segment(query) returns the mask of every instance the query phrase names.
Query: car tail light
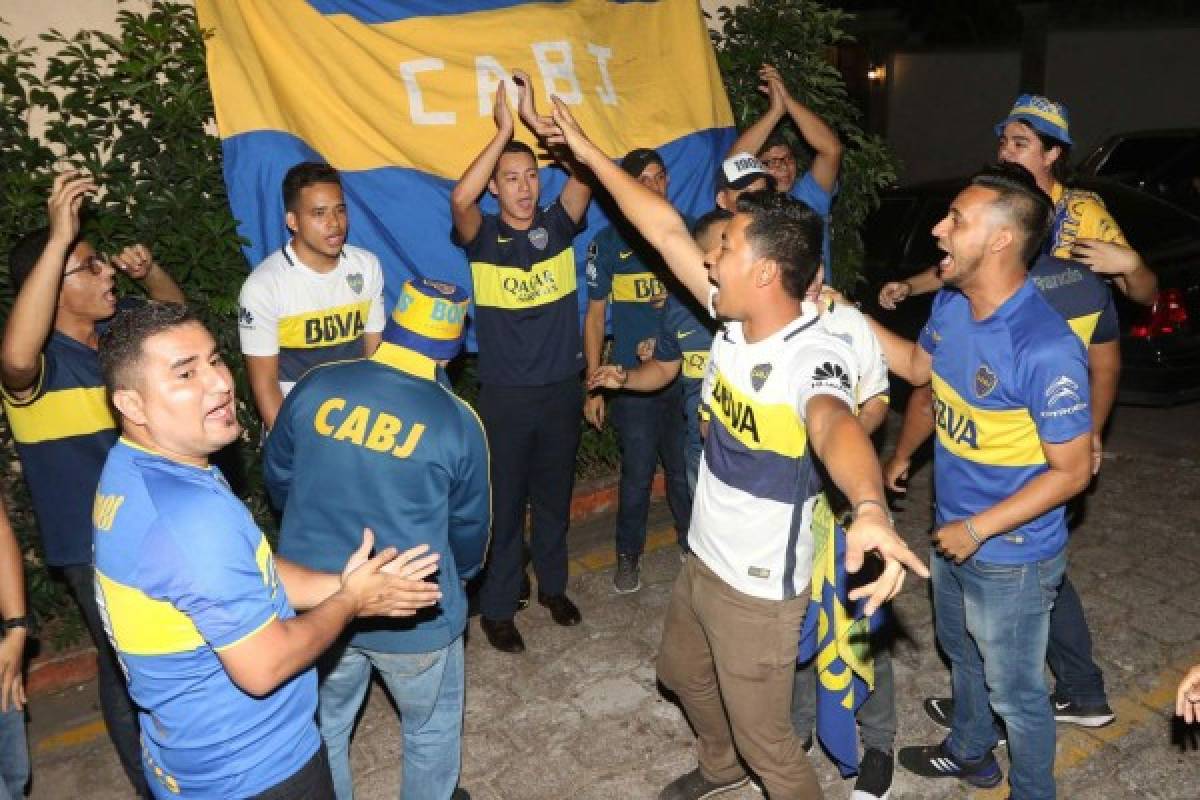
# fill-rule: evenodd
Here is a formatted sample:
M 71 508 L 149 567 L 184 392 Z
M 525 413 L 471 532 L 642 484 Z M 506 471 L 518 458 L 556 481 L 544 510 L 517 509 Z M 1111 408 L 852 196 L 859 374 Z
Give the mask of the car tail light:
M 1152 307 L 1137 321 L 1130 326 L 1130 336 L 1143 339 L 1183 332 L 1189 322 L 1189 314 L 1185 305 L 1183 290 L 1176 288 L 1159 290 Z

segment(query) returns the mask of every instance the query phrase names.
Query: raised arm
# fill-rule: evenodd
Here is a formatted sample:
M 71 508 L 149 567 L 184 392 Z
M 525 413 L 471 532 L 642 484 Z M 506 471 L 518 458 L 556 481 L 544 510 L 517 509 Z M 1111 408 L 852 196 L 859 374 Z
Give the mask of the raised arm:
M 760 73 L 769 84 L 774 83 L 781 94 L 788 114 L 803 138 L 814 151 L 814 155 L 810 170 L 817 183 L 828 192 L 832 192 L 836 184 L 840 171 L 843 146 L 835 131 L 819 116 L 791 96 L 778 72 L 774 67 L 764 66 Z
M 592 192 L 590 185 L 578 177 L 577 165 L 571 163 L 570 152 L 554 152 L 562 148 L 550 148 L 558 163 L 570 176 L 560 194 L 559 201 L 572 219 L 577 223 L 581 222 L 585 216 Z M 547 141 L 556 131 L 552 118 L 537 113 L 534 87 L 527 73 L 521 70 L 513 70 L 513 80 L 518 88 L 518 113 L 524 123 L 540 140 Z
M 711 286 L 704 263 L 704 255 L 692 237 L 684 220 L 666 199 L 640 184 L 606 156 L 598 147 L 589 140 L 564 104 L 555 96 L 553 118 L 558 131 L 547 139 L 550 144 L 566 144 L 578 163 L 589 169 L 609 193 L 627 219 L 660 254 L 675 276 L 702 305 L 707 306 Z
M 71 245 L 80 231 L 79 212 L 85 196 L 96 191 L 97 187 L 91 177 L 76 171 L 67 171 L 56 176 L 48 201 L 49 237 L 41 255 L 24 281 L 13 303 L 6 325 L 0 351 L 0 377 L 6 390 L 17 399 L 27 399 L 40 375 L 42 350 L 53 328 L 60 290 Z
M 931 266 L 901 281 L 888 282 L 881 287 L 878 299 L 879 305 L 886 310 L 895 310 L 897 304 L 912 296 L 924 294 L 936 291 L 943 287 L 943 283 L 938 276 L 937 266 Z
M 485 190 L 505 147 L 512 137 L 514 128 L 512 115 L 507 103 L 505 83 L 501 82 L 497 89 L 494 101 L 493 117 L 497 128 L 496 134 L 466 169 L 451 193 L 451 210 L 454 227 L 460 241 L 466 243 L 474 240 L 482 223 L 482 214 L 478 205 L 479 198 Z
M 760 152 L 772 132 L 787 112 L 784 98 L 786 93 L 781 80 L 772 81 L 765 78 L 764 74 L 768 69 L 778 77 L 777 71 L 772 67 L 764 66 L 759 70 L 759 78 L 763 81 L 758 88 L 768 97 L 768 107 L 762 115 L 739 135 L 727 153 L 726 158 L 742 152 L 756 154 Z
M 185 304 L 186 299 L 181 289 L 172 277 L 157 263 L 149 249 L 144 244 L 137 244 L 126 247 L 111 259 L 114 267 L 142 285 L 150 299 L 154 301 Z

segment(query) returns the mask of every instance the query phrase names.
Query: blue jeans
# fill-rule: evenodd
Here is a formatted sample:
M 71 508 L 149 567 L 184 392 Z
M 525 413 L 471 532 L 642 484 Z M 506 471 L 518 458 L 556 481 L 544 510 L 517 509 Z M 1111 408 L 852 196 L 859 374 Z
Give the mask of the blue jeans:
M 1056 729 L 1044 676 L 1050 613 L 1064 575 L 1066 551 L 1043 561 L 1024 564 L 998 564 L 969 559 L 959 566 L 933 552 L 930 559 L 937 639 L 950 661 L 954 707 L 952 727 L 945 744 L 958 759 L 980 760 L 997 745 L 997 734 L 992 722 L 992 709 L 1005 721 L 1008 737 L 1011 797 L 1015 800 L 1053 800 L 1056 791 L 1053 774 Z
M 403 733 L 403 772 L 400 797 L 406 800 L 449 800 L 459 778 L 464 689 L 463 640 L 461 635 L 445 648 L 427 653 L 390 653 L 365 649 L 350 645 L 334 650 L 322 657 L 317 722 L 328 752 L 337 800 L 352 800 L 353 788 L 349 760 L 350 735 L 370 684 L 372 666 L 377 669 L 400 713 Z
M 611 401 L 610 418 L 617 432 L 621 453 L 616 530 L 616 550 L 618 554 L 641 555 L 644 550 L 651 489 L 657 463 L 661 459 L 665 475 L 667 500 L 673 516 L 679 542 L 684 545 L 690 520 L 691 507 L 684 461 L 685 421 L 681 412 L 682 397 L 680 383 L 676 381 L 663 390 L 651 394 L 621 393 Z
M 0 800 L 16 800 L 24 796 L 24 790 L 29 778 L 30 766 L 26 736 L 24 711 L 10 708 L 7 712 L 0 712 Z
M 1055 696 L 1084 706 L 1101 706 L 1107 704 L 1103 674 L 1092 657 L 1092 641 L 1080 599 L 1069 578 L 1065 575 L 1050 619 L 1049 642 L 1047 653 L 1047 661 L 1056 678 Z

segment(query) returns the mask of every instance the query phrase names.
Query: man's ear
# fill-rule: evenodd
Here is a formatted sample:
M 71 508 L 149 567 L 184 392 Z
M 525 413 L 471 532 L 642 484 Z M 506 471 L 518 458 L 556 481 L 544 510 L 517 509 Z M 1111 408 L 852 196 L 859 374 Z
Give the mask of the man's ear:
M 1000 252 L 1006 248 L 1014 245 L 1014 236 L 1012 230 L 1008 225 L 998 227 L 995 231 L 989 244 L 989 249 L 994 253 Z
M 759 288 L 767 286 L 776 279 L 781 277 L 779 264 L 776 260 L 768 258 L 759 258 L 753 266 L 753 270 L 755 286 Z
M 298 227 L 296 214 L 292 211 L 286 211 L 285 216 L 285 222 L 286 226 L 293 234 L 296 233 Z
M 726 197 L 726 191 L 723 189 L 717 192 L 715 199 L 716 205 L 720 208 L 727 211 L 730 211 Z
M 142 397 L 136 389 L 124 388 L 113 391 L 112 402 L 119 413 L 132 424 L 142 426 L 146 425 L 146 417 Z

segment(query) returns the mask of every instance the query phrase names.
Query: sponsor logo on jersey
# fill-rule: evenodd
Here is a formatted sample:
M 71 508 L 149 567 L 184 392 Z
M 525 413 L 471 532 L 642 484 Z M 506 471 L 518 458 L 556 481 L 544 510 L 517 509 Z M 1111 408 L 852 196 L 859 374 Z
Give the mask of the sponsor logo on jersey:
M 497 244 L 507 244 L 512 241 L 512 237 L 504 237 L 497 235 Z
M 840 365 L 828 362 L 824 362 L 814 370 L 812 381 L 813 386 L 839 389 L 845 392 L 850 392 L 853 382 Z
M 998 384 L 998 378 L 994 371 L 993 372 L 987 364 L 981 364 L 977 369 L 974 376 L 974 393 L 977 398 L 984 398 L 994 390 Z
M 633 254 L 632 250 L 619 251 L 618 256 L 620 260 L 628 260 Z
M 1083 400 L 1079 393 L 1080 388 L 1077 382 L 1064 375 L 1051 382 L 1050 386 L 1045 390 L 1046 404 L 1049 410 L 1041 412 L 1043 417 L 1052 417 L 1065 416 L 1087 408 L 1087 404 Z
M 114 522 L 116 514 L 126 499 L 124 495 L 109 495 L 97 493 L 94 501 L 92 519 L 94 527 L 99 531 L 110 531 Z
M 947 403 L 935 393 L 933 398 L 935 422 L 937 426 L 953 442 L 960 445 L 964 444 L 973 449 L 979 449 L 977 427 L 975 421 L 968 414 L 961 410 L 957 410 Z
M 346 275 L 346 281 L 350 288 L 357 294 L 361 294 L 364 284 L 364 279 L 362 273 L 351 273 Z
M 351 339 L 361 334 L 366 329 L 362 314 L 359 310 L 355 309 L 341 314 L 332 314 L 305 320 L 305 343 L 311 345 L 315 345 L 330 342 L 334 343 Z
M 239 307 L 238 319 L 240 327 L 253 328 L 255 324 L 254 316 L 250 310 L 244 307 Z
M 681 340 L 691 335 L 696 332 L 696 329 L 691 329 L 686 331 L 682 330 L 677 331 L 676 335 L 677 339 Z
M 558 288 L 553 270 L 547 269 L 527 278 L 505 277 L 502 282 L 502 289 L 522 303 L 530 303 L 546 296 L 557 296 Z
M 539 250 L 544 250 L 548 244 L 549 239 L 547 230 L 543 227 L 539 227 L 533 229 L 528 232 L 528 239 L 531 244 Z
M 761 443 L 758 426 L 755 416 L 754 408 L 748 403 L 743 402 L 735 398 L 733 393 L 723 380 L 718 378 L 712 390 L 712 400 L 719 408 L 731 431 L 737 433 L 748 433 L 752 440 L 757 444 Z
M 757 391 L 761 390 L 771 372 L 773 366 L 769 363 L 754 366 L 751 371 L 751 383 L 754 390 Z

